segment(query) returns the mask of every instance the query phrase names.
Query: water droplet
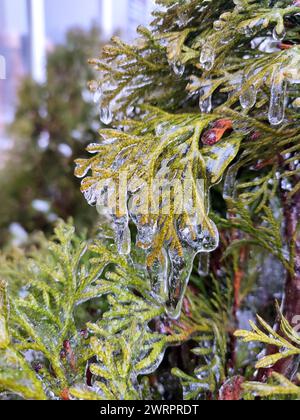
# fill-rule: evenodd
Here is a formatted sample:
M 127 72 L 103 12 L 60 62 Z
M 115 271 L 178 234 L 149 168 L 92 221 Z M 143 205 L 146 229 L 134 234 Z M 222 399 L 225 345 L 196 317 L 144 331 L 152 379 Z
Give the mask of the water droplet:
M 204 45 L 201 51 L 200 58 L 200 63 L 203 69 L 207 71 L 213 70 L 211 69 L 213 68 L 215 61 L 215 52 L 212 46 L 208 43 Z
M 111 124 L 111 123 L 113 119 L 113 115 L 110 106 L 105 106 L 107 107 L 101 107 L 100 112 L 100 119 L 103 124 L 107 125 Z
M 240 103 L 243 109 L 250 109 L 254 107 L 256 103 L 257 97 L 257 91 L 255 86 L 253 85 L 251 85 L 248 89 L 244 90 L 243 91 L 240 96 Z M 245 77 L 244 76 L 242 86 L 242 90 L 244 86 L 243 85 L 247 82 L 247 78 Z
M 207 85 L 207 86 L 202 87 L 200 91 L 199 104 L 200 109 L 202 113 L 210 113 L 212 109 L 212 95 L 210 94 L 209 93 L 211 89 L 211 85 Z
M 286 85 L 286 82 L 283 74 L 281 70 L 277 68 L 274 72 L 272 77 L 271 92 L 270 104 L 269 109 L 269 121 L 271 125 L 279 125 L 283 122 L 285 114 Z

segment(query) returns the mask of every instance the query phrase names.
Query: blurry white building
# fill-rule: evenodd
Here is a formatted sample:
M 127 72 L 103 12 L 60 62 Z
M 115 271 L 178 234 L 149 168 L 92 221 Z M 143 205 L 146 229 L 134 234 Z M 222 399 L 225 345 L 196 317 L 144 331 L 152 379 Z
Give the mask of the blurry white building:
M 43 83 L 46 79 L 46 40 L 45 17 L 45 5 L 44 0 L 27 0 L 27 8 L 28 28 L 29 50 L 28 61 L 29 59 L 29 68 L 32 78 L 38 82 Z
M 153 8 L 154 0 L 99 0 L 100 8 L 100 25 L 103 30 L 104 36 L 108 39 L 116 33 L 120 33 L 121 36 L 127 40 L 133 39 L 136 35 L 136 29 L 139 24 L 146 25 L 150 22 L 151 12 Z

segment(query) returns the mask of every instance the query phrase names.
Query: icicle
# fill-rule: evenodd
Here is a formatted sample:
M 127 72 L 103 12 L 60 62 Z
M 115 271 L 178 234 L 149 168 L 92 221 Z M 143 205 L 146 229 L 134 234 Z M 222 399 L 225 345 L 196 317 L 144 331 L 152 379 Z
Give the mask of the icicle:
M 257 92 L 256 88 L 254 84 L 252 84 L 248 89 L 243 91 L 240 96 L 240 103 L 243 109 L 250 109 L 254 107 L 256 103 L 257 97 Z M 243 79 L 242 86 L 242 90 L 245 83 L 246 83 L 249 76 L 248 77 L 244 77 Z
M 152 244 L 153 239 L 155 232 L 155 226 L 150 223 L 148 224 L 141 224 L 137 225 L 138 234 L 137 235 L 136 242 L 137 246 L 143 249 L 150 249 Z
M 100 112 L 100 119 L 103 124 L 107 125 L 111 124 L 111 123 L 113 119 L 113 115 L 110 106 L 105 106 L 107 107 L 101 107 Z
M 168 279 L 168 298 L 166 304 L 166 312 L 169 317 L 173 319 L 179 319 L 181 312 L 183 299 L 185 295 L 186 289 L 189 281 L 193 266 L 194 259 L 196 254 L 193 250 L 188 247 L 183 249 L 183 253 L 181 256 L 176 249 L 169 249 L 168 253 L 170 262 L 170 273 Z
M 237 177 L 239 169 L 239 165 L 235 164 L 228 170 L 224 183 L 223 197 L 225 201 L 229 201 L 233 200 L 236 196 L 236 191 Z
M 199 260 L 198 273 L 200 277 L 206 277 L 209 275 L 210 267 L 210 254 L 208 253 L 200 253 L 199 256 Z
M 155 298 L 159 300 L 163 305 L 167 301 L 168 287 L 168 281 L 169 261 L 167 253 L 165 249 L 163 249 L 160 258 L 155 260 L 151 267 L 148 268 L 149 275 L 151 280 L 152 292 L 154 294 Z
M 281 70 L 277 68 L 274 72 L 272 77 L 271 94 L 269 112 L 269 121 L 271 125 L 278 125 L 282 123 L 284 119 L 285 113 L 286 86 L 286 82 L 283 74 Z
M 208 95 L 208 94 L 211 89 L 211 85 L 207 85 L 207 86 L 202 87 L 200 91 L 199 104 L 200 109 L 202 113 L 210 113 L 212 109 L 212 95 Z
M 94 92 L 93 101 L 94 99 L 94 103 L 99 103 L 103 93 L 101 88 L 99 88 Z
M 200 58 L 200 63 L 202 67 L 204 70 L 209 71 L 213 68 L 215 60 L 215 52 L 213 48 L 210 44 L 205 44 L 207 45 L 204 45 L 201 51 Z
M 177 77 L 182 77 L 185 71 L 185 66 L 178 60 L 171 63 L 171 64 L 173 71 Z
M 128 225 L 129 223 L 129 219 L 128 215 L 118 217 L 114 214 L 112 217 L 112 226 L 114 230 L 115 234 L 115 239 L 118 250 L 121 256 L 122 255 L 129 255 L 131 251 L 131 235 L 130 230 Z
M 170 263 L 170 267 L 168 279 L 168 299 L 166 303 L 166 313 L 173 319 L 177 319 L 180 315 L 183 300 L 192 269 L 195 257 L 198 253 L 209 253 L 216 249 L 219 243 L 219 235 L 216 227 L 211 221 L 209 228 L 203 229 L 197 220 L 199 219 L 196 214 L 191 220 L 191 224 L 178 232 L 182 240 L 182 251 L 172 248 L 168 252 Z

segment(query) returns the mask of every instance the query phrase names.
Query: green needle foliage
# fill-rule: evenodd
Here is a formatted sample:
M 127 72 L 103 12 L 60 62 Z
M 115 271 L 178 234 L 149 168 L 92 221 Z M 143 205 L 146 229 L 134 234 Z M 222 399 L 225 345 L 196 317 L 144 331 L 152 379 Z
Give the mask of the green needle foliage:
M 298 333 L 297 335 L 285 318 L 281 316 L 282 319 L 281 324 L 281 330 L 285 337 L 281 336 L 264 321 L 258 316 L 258 320 L 261 325 L 266 331 L 268 335 L 259 329 L 255 324 L 251 322 L 253 332 L 245 331 L 236 331 L 235 336 L 243 338 L 244 342 L 258 342 L 277 347 L 279 352 L 269 356 L 264 357 L 256 364 L 256 368 L 266 368 L 270 366 L 274 366 L 277 362 L 283 359 L 300 354 L 300 339 Z
M 299 235 L 300 191 L 299 164 L 300 160 L 299 99 L 300 62 L 299 1 L 287 0 L 158 0 L 151 29 L 139 27 L 137 40 L 130 46 L 115 37 L 91 63 L 100 76 L 89 84 L 100 107 L 101 119 L 106 128 L 101 129 L 99 141 L 88 146 L 87 150 L 92 156 L 76 160 L 75 175 L 83 179 L 81 189 L 88 202 L 103 213 L 99 236 L 91 241 L 77 236 L 71 224 L 59 224 L 53 241 L 42 242 L 35 251 L 16 251 L 1 257 L 2 265 L 0 335 L 1 351 L 0 390 L 6 398 L 18 396 L 27 399 L 132 400 L 152 399 L 229 400 L 262 398 L 271 399 L 299 399 L 299 341 L 297 321 L 300 317 L 300 239 Z M 275 298 L 282 301 L 276 324 Z M 188 199 L 183 197 L 180 187 L 186 183 Z M 250 318 L 252 331 L 246 331 Z M 168 200 L 161 194 L 169 190 Z M 119 204 L 110 206 L 113 197 Z

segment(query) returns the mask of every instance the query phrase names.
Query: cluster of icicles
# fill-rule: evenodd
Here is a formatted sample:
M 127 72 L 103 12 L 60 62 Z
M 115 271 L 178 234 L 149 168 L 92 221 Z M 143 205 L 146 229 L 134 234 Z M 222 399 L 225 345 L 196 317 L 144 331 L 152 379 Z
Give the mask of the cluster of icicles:
M 177 231 L 182 244 L 182 250 L 179 251 L 171 246 L 165 245 L 159 258 L 148 268 L 152 286 L 152 292 L 155 297 L 161 304 L 165 305 L 166 311 L 169 317 L 176 319 L 180 316 L 182 303 L 194 264 L 195 257 L 199 254 L 199 275 L 208 275 L 209 253 L 217 248 L 219 241 L 218 231 L 215 226 L 212 233 L 204 229 L 194 221 L 194 225 L 192 229 L 189 227 Z M 139 216 L 131 214 L 126 217 L 119 219 L 113 216 L 113 226 L 115 233 L 115 239 L 120 253 L 129 255 L 131 247 L 131 237 L 128 225 L 130 217 L 137 227 L 137 244 L 147 253 L 151 253 L 151 247 L 157 232 L 156 225 L 140 223 Z
M 216 227 L 210 220 L 210 230 L 204 230 L 198 222 L 198 216 L 196 213 L 192 219 L 192 225 L 184 229 L 178 229 L 178 235 L 182 244 L 182 252 L 166 245 L 163 250 L 160 258 L 156 260 L 149 269 L 149 273 L 152 283 L 153 293 L 160 302 L 165 305 L 167 314 L 172 318 L 176 319 L 180 316 L 182 304 L 188 282 L 194 265 L 195 257 L 199 255 L 199 273 L 202 277 L 208 274 L 209 264 L 209 254 L 217 248 L 219 243 L 219 235 Z M 137 226 L 137 244 L 148 253 L 151 253 L 151 248 L 157 233 L 157 224 L 153 223 L 144 224 L 143 218 L 133 211 L 129 211 L 121 217 L 111 214 L 111 222 L 115 235 L 116 244 L 121 255 L 129 255 L 131 251 L 131 232 L 129 226 L 130 219 Z M 280 125 L 284 119 L 286 83 L 280 68 L 276 68 L 272 77 L 271 94 L 269 113 L 269 120 L 272 125 Z M 104 125 L 109 125 L 113 119 L 113 114 L 110 106 L 102 106 L 103 90 L 97 86 L 94 95 L 94 102 L 100 105 L 100 118 Z M 200 58 L 200 64 L 204 71 L 210 71 L 214 66 L 216 55 L 212 46 L 208 43 L 202 47 Z M 199 105 L 202 113 L 210 113 L 212 109 L 212 84 L 208 81 L 207 85 L 201 87 Z M 243 109 L 250 109 L 255 106 L 257 97 L 257 90 L 254 85 L 241 93 L 240 102 Z M 178 60 L 174 59 L 170 64 L 175 74 L 180 77 L 184 76 L 185 66 Z M 86 192 L 86 198 L 91 203 L 97 201 L 98 192 L 95 190 Z M 251 75 L 247 74 L 242 81 L 242 86 Z M 278 34 L 274 33 L 274 37 L 278 38 Z
M 97 204 L 98 211 L 107 215 L 114 232 L 116 246 L 120 255 L 130 256 L 132 243 L 131 229 L 129 225 L 131 220 L 135 225 L 137 230 L 136 243 L 138 247 L 144 250 L 146 259 L 151 261 L 148 268 L 151 281 L 153 297 L 161 304 L 165 306 L 166 312 L 170 318 L 176 319 L 180 316 L 183 300 L 193 267 L 196 256 L 199 255 L 199 274 L 203 276 L 208 274 L 209 254 L 216 249 L 219 243 L 219 234 L 217 228 L 213 222 L 206 219 L 204 228 L 200 217 L 195 210 L 189 212 L 189 222 L 183 227 L 178 221 L 177 234 L 182 247 L 175 247 L 170 243 L 164 243 L 160 256 L 155 259 L 152 255 L 154 241 L 160 233 L 157 218 L 146 217 L 141 214 L 140 207 L 132 203 L 142 202 L 144 195 L 143 187 L 138 189 L 133 179 L 129 181 L 123 198 L 127 204 L 126 208 L 122 210 L 122 214 L 118 214 L 113 210 L 102 206 L 107 192 L 106 188 L 99 187 L 97 183 L 93 185 L 84 193 L 86 199 L 91 206 Z M 81 178 L 85 177 L 90 168 L 82 168 L 79 162 L 75 174 Z M 114 171 L 118 170 L 120 161 L 116 160 L 111 167 Z M 92 144 L 88 150 L 93 153 Z M 106 139 L 104 144 L 109 144 Z M 162 167 L 162 171 L 167 168 Z
M 286 96 L 286 89 L 287 83 L 283 75 L 283 71 L 280 67 L 276 67 L 272 76 L 270 102 L 268 116 L 270 124 L 275 126 L 280 125 L 283 121 L 285 116 Z M 240 102 L 243 109 L 248 110 L 255 106 L 257 98 L 257 89 L 254 84 L 244 91 L 243 88 L 249 79 L 253 74 L 248 73 L 243 76 L 240 86 L 242 92 L 240 96 Z M 200 57 L 200 65 L 204 71 L 211 71 L 215 65 L 216 54 L 212 45 L 208 42 L 202 46 Z M 208 79 L 206 84 L 200 89 L 199 96 L 199 106 L 202 113 L 210 113 L 212 109 L 212 94 L 208 94 L 212 89 L 212 84 Z M 177 59 L 170 63 L 170 64 L 175 74 L 180 77 L 185 73 L 185 66 Z M 286 33 L 284 29 L 281 33 L 277 33 L 277 29 L 275 26 L 273 33 L 273 38 L 276 42 L 283 40 Z M 216 30 L 219 30 L 216 24 Z
M 148 272 L 151 280 L 153 297 L 161 304 L 165 306 L 166 314 L 173 319 L 177 319 L 181 313 L 182 304 L 191 273 L 193 269 L 196 256 L 199 255 L 199 273 L 202 277 L 208 275 L 209 267 L 209 254 L 217 248 L 219 243 L 219 234 L 217 229 L 213 222 L 209 221 L 210 227 L 205 229 L 198 223 L 198 215 L 194 214 L 190 220 L 191 225 L 177 229 L 178 236 L 181 242 L 182 248 L 181 250 L 176 249 L 169 244 L 164 244 L 161 254 L 148 268 Z M 138 210 L 130 209 L 126 214 L 119 217 L 114 214 L 110 214 L 109 217 L 114 232 L 116 244 L 120 255 L 130 255 L 132 243 L 131 231 L 129 226 L 130 220 L 135 224 L 137 231 L 136 243 L 138 247 L 144 250 L 147 256 L 152 254 L 152 246 L 155 241 L 155 236 L 159 234 L 157 222 L 149 221 L 145 223 L 143 216 L 139 215 Z

